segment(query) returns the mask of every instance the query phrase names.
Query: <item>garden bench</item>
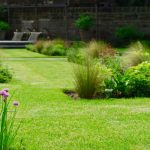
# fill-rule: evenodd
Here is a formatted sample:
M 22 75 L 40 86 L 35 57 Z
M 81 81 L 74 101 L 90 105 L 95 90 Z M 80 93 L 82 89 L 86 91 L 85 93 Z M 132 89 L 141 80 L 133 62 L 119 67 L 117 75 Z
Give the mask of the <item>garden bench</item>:
M 22 38 L 24 34 L 27 34 L 24 32 L 14 32 L 14 36 L 13 36 L 12 40 L 8 41 L 0 41 L 0 48 L 23 48 L 28 44 L 32 44 L 36 42 L 38 38 L 42 33 L 40 32 L 31 32 L 29 37 L 28 40 L 24 41 L 22 41 Z

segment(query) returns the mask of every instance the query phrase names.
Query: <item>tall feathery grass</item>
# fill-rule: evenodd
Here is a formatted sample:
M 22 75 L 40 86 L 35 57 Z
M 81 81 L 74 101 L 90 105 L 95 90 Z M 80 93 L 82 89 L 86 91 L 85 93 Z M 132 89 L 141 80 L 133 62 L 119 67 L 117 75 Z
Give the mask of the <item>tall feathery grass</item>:
M 90 57 L 94 58 L 98 58 L 102 57 L 100 58 L 106 57 L 110 57 L 115 55 L 116 53 L 115 49 L 114 49 L 107 43 L 103 41 L 94 41 L 94 40 L 90 42 L 89 43 L 86 49 L 87 49 L 87 53 Z
M 75 87 L 76 92 L 78 93 L 79 97 L 89 99 L 91 99 L 98 95 L 97 94 L 102 92 L 102 88 L 104 85 L 104 83 L 105 79 L 109 78 L 110 74 L 111 76 L 111 71 L 109 69 L 105 68 L 104 68 L 98 63 L 93 62 L 93 61 L 94 60 L 89 57 L 87 57 L 85 62 L 83 63 L 85 64 L 76 65 L 74 69 Z
M 131 44 L 126 52 L 123 54 L 121 60 L 122 58 L 122 67 L 123 65 L 125 70 L 129 68 L 129 67 L 136 66 L 141 63 L 145 61 L 150 61 L 150 54 L 147 50 L 147 46 L 146 48 L 142 43 L 138 41 L 138 42 Z
M 88 60 L 86 63 L 86 65 L 80 65 L 76 66 L 76 68 L 74 70 L 75 79 L 75 83 L 76 91 L 81 98 L 85 98 L 89 99 L 93 98 L 96 93 L 97 90 L 99 85 L 99 71 L 95 65 L 94 65 Z

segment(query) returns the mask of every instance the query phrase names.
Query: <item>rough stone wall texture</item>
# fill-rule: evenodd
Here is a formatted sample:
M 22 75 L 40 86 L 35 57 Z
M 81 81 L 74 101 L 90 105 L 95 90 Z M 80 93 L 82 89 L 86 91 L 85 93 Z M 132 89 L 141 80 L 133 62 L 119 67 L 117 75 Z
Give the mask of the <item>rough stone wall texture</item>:
M 11 8 L 10 11 L 10 21 L 13 27 L 13 30 L 17 29 L 21 30 L 22 28 L 22 21 L 28 20 L 26 21 L 32 20 L 34 21 L 33 28 L 37 30 L 41 30 L 42 26 L 42 22 L 41 24 L 42 19 L 47 21 L 47 23 L 43 21 L 43 28 L 47 28 L 46 29 L 52 37 L 60 37 L 65 38 L 68 36 L 69 39 L 73 40 L 78 39 L 80 38 L 78 29 L 75 28 L 74 23 L 75 19 L 79 16 L 79 14 L 87 12 L 91 14 L 95 20 L 96 24 L 91 31 L 93 39 L 94 37 L 95 39 L 96 35 L 100 38 L 105 39 L 113 39 L 116 28 L 125 25 L 133 25 L 139 29 L 139 31 L 141 31 L 148 35 L 150 35 L 150 7 L 145 8 L 141 7 L 123 8 L 125 7 L 119 8 L 112 8 L 104 9 L 98 8 L 98 12 L 96 15 L 96 10 L 93 6 L 93 8 L 81 8 L 78 7 L 74 8 L 68 8 L 67 10 L 64 8 L 23 8 L 25 9 L 19 8 Z

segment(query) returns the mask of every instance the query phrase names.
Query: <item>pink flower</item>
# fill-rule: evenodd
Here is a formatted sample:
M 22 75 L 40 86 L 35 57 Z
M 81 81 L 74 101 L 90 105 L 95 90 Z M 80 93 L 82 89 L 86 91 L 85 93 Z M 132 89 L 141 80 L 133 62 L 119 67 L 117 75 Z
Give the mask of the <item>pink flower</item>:
M 0 95 L 5 99 L 7 99 L 9 96 L 8 89 L 3 89 L 5 90 L 0 91 Z
M 18 101 L 14 101 L 13 104 L 16 108 L 17 107 L 19 106 L 19 102 Z

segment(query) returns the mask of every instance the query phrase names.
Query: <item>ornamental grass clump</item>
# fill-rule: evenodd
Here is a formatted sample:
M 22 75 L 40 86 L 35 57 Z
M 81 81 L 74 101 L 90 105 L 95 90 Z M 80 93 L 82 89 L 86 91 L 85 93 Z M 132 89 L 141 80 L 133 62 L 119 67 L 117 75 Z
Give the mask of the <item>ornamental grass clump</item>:
M 95 58 L 102 58 L 114 56 L 116 53 L 115 51 L 110 45 L 103 41 L 96 41 L 94 40 L 90 42 L 89 43 L 87 47 L 87 53 L 90 57 Z
M 99 77 L 99 72 L 97 68 L 95 66 L 88 62 L 85 66 L 83 65 L 78 65 L 77 69 L 76 67 L 74 74 L 75 72 L 75 82 L 76 92 L 78 93 L 79 97 L 84 98 L 90 99 L 93 98 L 96 93 L 97 89 L 99 85 L 99 80 L 98 75 Z
M 12 145 L 14 144 L 15 138 L 17 134 L 19 127 L 19 126 L 15 128 L 14 127 L 15 118 L 17 110 L 17 108 L 19 104 L 16 100 L 13 104 L 14 108 L 14 111 L 9 111 L 9 106 L 10 102 L 9 95 L 9 90 L 7 89 L 2 89 L 4 90 L 0 91 L 0 95 L 1 99 L 0 104 L 1 104 L 0 119 L 0 150 L 12 150 Z
M 110 70 L 106 69 L 108 68 L 103 68 L 99 63 L 93 62 L 93 60 L 89 57 L 87 57 L 85 62 L 82 64 L 75 66 L 74 72 L 75 84 L 75 89 L 81 99 L 82 98 L 91 99 L 95 97 L 99 94 L 102 94 L 103 92 L 104 83 L 105 79 L 109 77 L 110 73 Z
M 137 42 L 132 44 L 131 45 L 128 49 L 129 50 L 125 52 L 122 57 L 122 65 L 124 69 L 125 70 L 126 70 L 131 67 L 134 66 L 136 66 L 141 63 L 145 61 L 150 61 L 150 54 L 147 49 L 147 47 L 145 47 L 141 42 Z

